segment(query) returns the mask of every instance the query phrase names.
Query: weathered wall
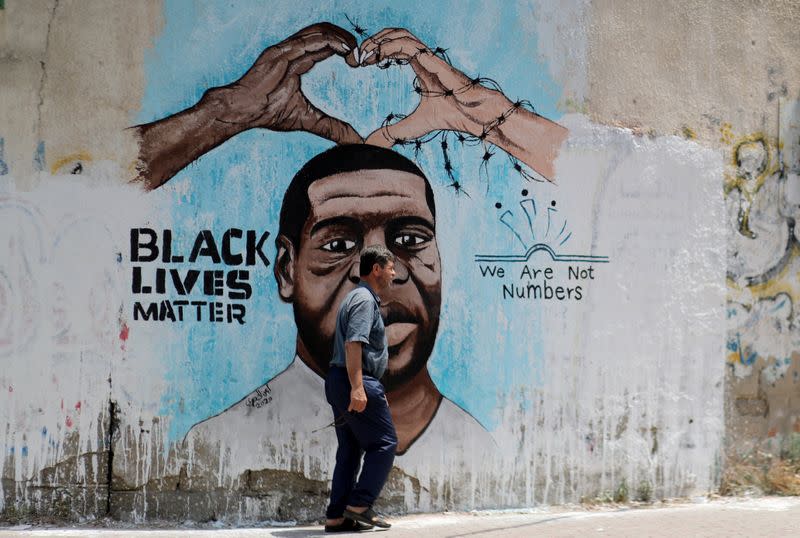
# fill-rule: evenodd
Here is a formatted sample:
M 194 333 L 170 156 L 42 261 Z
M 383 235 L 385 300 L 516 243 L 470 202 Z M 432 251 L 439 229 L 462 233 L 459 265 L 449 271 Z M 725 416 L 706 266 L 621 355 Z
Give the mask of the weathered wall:
M 315 519 L 324 511 L 336 442 L 322 388 L 331 314 L 351 284 L 358 245 L 382 241 L 398 255 L 398 278 L 386 301 L 391 350 L 387 389 L 402 447 L 381 503 L 390 512 L 574 502 L 614 494 L 646 498 L 701 494 L 719 488 L 726 453 L 735 460 L 757 449 L 787 450 L 797 429 L 797 244 L 793 222 L 798 206 L 798 7 L 790 3 L 522 2 L 515 4 L 337 4 L 335 9 L 310 3 L 245 3 L 6 1 L 0 13 L 0 410 L 3 517 L 46 513 L 69 519 L 109 515 L 129 521 Z M 357 133 L 416 162 L 432 188 L 436 214 L 419 177 L 393 179 L 385 152 L 371 171 L 347 169 L 356 156 L 330 158 L 329 166 L 347 172 L 310 184 L 307 203 L 286 194 L 291 178 L 309 159 L 340 142 L 357 142 Z M 368 57 L 368 37 L 386 27 L 405 28 L 413 34 L 388 33 Z M 318 22 L 333 22 L 294 40 L 283 41 L 296 31 Z M 299 218 L 296 233 L 284 226 Z
M 595 120 L 629 127 L 644 133 L 674 133 L 721 149 L 725 165 L 724 180 L 728 218 L 728 340 L 726 408 L 726 444 L 731 464 L 780 456 L 797 458 L 800 436 L 800 381 L 797 370 L 800 339 L 796 306 L 800 298 L 796 220 L 800 209 L 800 154 L 799 56 L 787 53 L 800 39 L 800 10 L 796 3 L 779 1 L 746 3 L 648 2 L 628 5 L 612 2 L 592 3 L 592 30 L 590 34 L 589 113 Z

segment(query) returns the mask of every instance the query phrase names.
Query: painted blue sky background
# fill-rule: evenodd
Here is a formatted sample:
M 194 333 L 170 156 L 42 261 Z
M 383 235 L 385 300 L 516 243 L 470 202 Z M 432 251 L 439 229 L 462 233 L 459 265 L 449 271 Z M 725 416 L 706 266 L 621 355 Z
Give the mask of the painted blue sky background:
M 509 99 L 528 98 L 543 116 L 557 120 L 560 89 L 538 58 L 532 8 L 529 3 L 464 1 L 342 2 L 279 1 L 193 2 L 165 1 L 162 30 L 145 59 L 146 90 L 136 121 L 145 124 L 194 105 L 206 89 L 231 82 L 241 76 L 263 50 L 313 22 L 328 21 L 350 30 L 345 13 L 372 34 L 386 27 L 406 27 L 431 47 L 445 47 L 454 65 L 470 76 L 488 76 L 499 82 Z M 482 148 L 456 148 L 452 155 L 457 178 L 469 195 L 455 193 L 443 171 L 439 147 L 426 147 L 418 162 L 433 184 L 437 206 L 437 233 L 443 264 L 443 307 L 439 334 L 429 367 L 439 389 L 492 430 L 498 419 L 498 406 L 521 387 L 536 386 L 541 380 L 543 350 L 537 309 L 529 303 L 502 303 L 497 287 L 481 280 L 472 257 L 477 253 L 517 252 L 513 236 L 499 221 L 495 203 L 515 204 L 527 188 L 531 196 L 552 197 L 551 187 L 524 182 L 501 156 L 491 163 L 488 183 L 478 175 Z M 221 411 L 279 372 L 294 358 L 295 329 L 290 306 L 279 302 L 271 267 L 254 270 L 255 297 L 248 303 L 247 326 L 189 323 L 175 326 L 176 343 L 165 349 L 166 389 L 160 414 L 172 417 L 171 436 L 180 437 L 196 422 Z M 197 231 L 208 227 L 220 233 L 230 227 L 271 231 L 269 254 L 274 259 L 274 236 L 283 192 L 294 173 L 310 158 L 333 144 L 307 133 L 277 133 L 261 130 L 243 133 L 197 160 L 152 196 L 169 197 L 178 247 L 187 250 Z M 303 80 L 304 91 L 317 106 L 350 122 L 363 136 L 375 129 L 389 112 L 409 113 L 416 104 L 410 67 L 352 69 L 336 56 L 316 66 Z

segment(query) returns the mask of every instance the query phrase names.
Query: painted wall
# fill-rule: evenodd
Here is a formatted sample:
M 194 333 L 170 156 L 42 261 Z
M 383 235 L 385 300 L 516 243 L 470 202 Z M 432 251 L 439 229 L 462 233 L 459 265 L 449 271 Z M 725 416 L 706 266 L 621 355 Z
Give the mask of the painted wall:
M 702 494 L 719 488 L 728 447 L 752 450 L 770 436 L 785 444 L 796 427 L 796 262 L 798 71 L 791 44 L 799 8 L 786 4 L 740 8 L 716 34 L 691 33 L 691 24 L 715 14 L 688 3 L 666 15 L 656 2 L 625 11 L 605 2 L 431 3 L 317 3 L 65 2 L 6 2 L 0 13 L 2 86 L 0 125 L 0 407 L 3 517 L 51 514 L 70 519 L 109 516 L 135 522 L 162 520 L 316 520 L 325 508 L 336 442 L 323 387 L 334 308 L 353 284 L 359 245 L 381 241 L 398 255 L 398 276 L 385 308 L 391 349 L 387 391 L 400 436 L 400 452 L 380 503 L 387 512 L 531 506 L 616 496 L 644 499 Z M 734 60 L 752 67 L 752 86 L 698 83 L 684 96 L 678 82 L 722 75 Z M 775 24 L 742 50 L 719 45 L 767 15 Z M 321 179 L 295 189 L 299 169 L 324 151 Z M 748 59 L 757 55 L 767 48 L 771 63 L 759 71 Z M 382 150 L 361 146 L 336 149 L 363 139 Z M 665 15 L 693 22 L 664 26 Z
M 726 432 L 725 439 L 728 474 L 722 488 L 735 492 L 739 486 L 775 487 L 765 475 L 783 459 L 799 459 L 800 411 L 797 399 L 798 332 L 797 325 L 798 284 L 796 223 L 800 189 L 797 173 L 800 61 L 786 49 L 799 38 L 797 6 L 790 2 L 772 1 L 755 4 L 676 2 L 665 4 L 639 2 L 634 10 L 612 2 L 592 3 L 593 30 L 589 38 L 590 76 L 590 116 L 598 121 L 612 122 L 642 133 L 673 133 L 719 149 L 723 157 L 723 180 L 727 216 L 727 257 Z M 637 44 L 609 52 L 616 42 Z M 749 484 L 746 475 L 762 477 Z M 662 31 L 666 26 L 680 31 Z

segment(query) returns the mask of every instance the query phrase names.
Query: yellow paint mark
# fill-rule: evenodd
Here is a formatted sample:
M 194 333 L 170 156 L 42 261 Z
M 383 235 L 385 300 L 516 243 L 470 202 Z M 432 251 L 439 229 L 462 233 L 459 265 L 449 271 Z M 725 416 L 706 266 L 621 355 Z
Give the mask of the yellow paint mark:
M 779 169 L 780 163 L 778 162 L 777 155 L 778 144 L 776 139 L 767 137 L 763 132 L 758 132 L 737 138 L 735 143 L 731 142 L 733 146 L 731 152 L 729 159 L 729 166 L 730 170 L 726 172 L 726 187 L 730 188 L 740 188 L 747 187 L 746 190 L 755 193 L 763 184 L 768 177 L 776 173 Z M 756 176 L 755 181 L 751 187 L 745 184 L 750 181 L 739 172 L 739 166 L 738 157 L 739 151 L 747 146 L 756 144 L 762 145 L 766 153 L 766 161 L 763 170 Z
M 735 291 L 739 292 L 743 291 L 742 287 L 734 280 L 727 276 L 726 280 L 726 284 L 729 291 Z
M 59 158 L 55 160 L 51 167 L 51 173 L 55 174 L 64 166 L 71 163 L 76 161 L 87 162 L 92 162 L 92 157 L 88 152 L 84 151 L 80 151 Z
M 779 171 L 780 165 L 778 158 L 778 139 L 768 137 L 762 132 L 757 132 L 736 138 L 729 123 L 725 123 L 720 130 L 723 134 L 722 141 L 732 146 L 727 169 L 724 174 L 723 190 L 726 196 L 735 190 L 739 191 L 744 199 L 744 203 L 740 215 L 739 232 L 748 237 L 754 236 L 749 227 L 750 209 L 755 197 L 767 179 Z M 756 145 L 763 147 L 765 154 L 764 166 L 758 170 L 756 177 L 747 177 L 741 172 L 739 163 L 740 153 L 746 150 L 748 146 Z
M 558 109 L 565 112 L 570 112 L 586 114 L 588 113 L 588 107 L 585 101 L 579 102 L 574 99 L 570 97 L 567 97 L 557 105 Z
M 721 137 L 720 142 L 727 144 L 732 144 L 734 139 L 734 135 L 732 129 L 732 125 L 726 122 L 721 125 L 720 129 Z
M 683 135 L 685 138 L 693 140 L 697 139 L 697 135 L 695 131 L 691 128 L 687 126 L 684 126 L 682 130 Z

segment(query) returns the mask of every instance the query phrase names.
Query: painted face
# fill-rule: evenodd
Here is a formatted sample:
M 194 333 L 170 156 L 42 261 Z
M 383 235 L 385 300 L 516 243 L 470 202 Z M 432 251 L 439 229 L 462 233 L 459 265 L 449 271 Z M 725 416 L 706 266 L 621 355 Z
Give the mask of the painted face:
M 310 212 L 301 234 L 300 245 L 295 255 L 292 302 L 300 339 L 321 371 L 328 370 L 338 308 L 345 296 L 359 282 L 359 253 L 364 246 L 379 244 L 388 248 L 396 257 L 393 267 L 388 266 L 380 273 L 390 285 L 380 294 L 389 347 L 389 366 L 384 382 L 388 391 L 403 384 L 424 368 L 433 347 L 438 327 L 441 301 L 441 277 L 440 258 L 434 231 L 434 219 L 426 201 L 424 179 L 410 173 L 392 170 L 363 170 L 338 174 L 315 181 L 309 188 Z

